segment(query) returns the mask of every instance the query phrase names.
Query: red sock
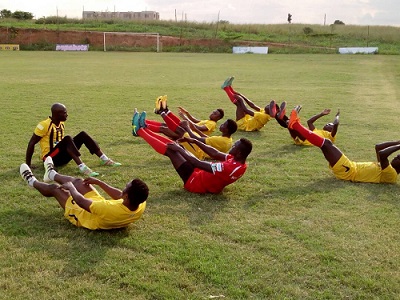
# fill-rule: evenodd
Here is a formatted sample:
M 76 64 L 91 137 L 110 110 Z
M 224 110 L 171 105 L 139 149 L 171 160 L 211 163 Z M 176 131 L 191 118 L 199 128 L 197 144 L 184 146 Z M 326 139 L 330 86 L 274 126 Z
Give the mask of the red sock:
M 163 155 L 164 155 L 167 149 L 167 144 L 172 143 L 173 141 L 165 137 L 153 132 L 150 130 L 146 128 L 140 128 L 137 132 L 137 134 L 141 137 L 157 152 Z
M 181 120 L 175 115 L 170 111 L 169 110 L 166 114 L 162 114 L 162 116 L 169 129 L 170 129 L 175 132 L 177 128 L 180 124 Z
M 162 125 L 162 123 L 154 120 L 147 120 L 146 118 L 146 124 L 147 128 L 154 132 L 159 133 L 160 131 L 160 129 Z
M 170 111 L 168 111 L 167 114 L 175 123 L 180 124 L 181 120 L 181 119 L 172 112 Z
M 235 96 L 234 98 L 235 94 L 233 88 L 230 86 L 228 86 L 224 88 L 224 90 L 227 94 L 232 103 L 235 103 L 236 101 Z
M 311 131 L 298 122 L 295 122 L 292 129 L 296 131 L 302 136 L 306 139 L 312 144 L 320 148 L 323 146 L 325 139 Z

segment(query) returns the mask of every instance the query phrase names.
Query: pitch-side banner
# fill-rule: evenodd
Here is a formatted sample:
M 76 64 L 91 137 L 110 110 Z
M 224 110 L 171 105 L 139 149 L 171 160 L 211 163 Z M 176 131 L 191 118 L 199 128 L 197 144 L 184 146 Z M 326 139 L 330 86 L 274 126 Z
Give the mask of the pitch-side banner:
M 0 51 L 18 51 L 19 49 L 19 45 L 17 44 L 0 44 Z
M 238 54 L 250 53 L 261 54 L 267 54 L 268 52 L 268 47 L 259 47 L 241 46 L 236 46 L 238 47 L 233 47 L 233 53 Z
M 339 48 L 338 50 L 340 54 L 355 54 L 359 53 L 368 54 L 374 54 L 378 53 L 378 47 L 346 47 L 342 48 Z
M 57 44 L 56 47 L 56 51 L 88 51 L 89 49 L 89 45 L 87 44 Z

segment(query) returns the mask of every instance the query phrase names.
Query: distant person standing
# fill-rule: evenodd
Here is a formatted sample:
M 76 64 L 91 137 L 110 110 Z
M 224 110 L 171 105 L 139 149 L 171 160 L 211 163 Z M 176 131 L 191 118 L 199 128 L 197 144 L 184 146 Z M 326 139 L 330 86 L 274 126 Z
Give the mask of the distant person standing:
M 87 176 L 96 176 L 100 174 L 93 171 L 80 159 L 81 154 L 79 150 L 83 144 L 87 147 L 91 154 L 96 154 L 101 160 L 101 164 L 108 166 L 120 166 L 121 164 L 113 161 L 104 154 L 95 140 L 84 131 L 81 131 L 79 134 L 72 138 L 71 136 L 65 135 L 65 122 L 68 116 L 66 106 L 60 103 L 56 103 L 51 106 L 51 116 L 44 120 L 38 123 L 30 140 L 27 147 L 25 163 L 30 167 L 35 145 L 39 143 L 41 151 L 40 157 L 44 161 L 48 156 L 52 157 L 55 166 L 61 166 L 66 164 L 72 160 L 77 164 L 81 173 Z

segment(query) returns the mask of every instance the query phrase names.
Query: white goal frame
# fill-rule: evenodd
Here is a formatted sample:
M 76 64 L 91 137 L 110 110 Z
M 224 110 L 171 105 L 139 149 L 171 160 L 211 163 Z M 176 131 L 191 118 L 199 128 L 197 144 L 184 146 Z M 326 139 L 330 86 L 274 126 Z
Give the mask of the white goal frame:
M 155 36 L 156 38 L 156 46 L 157 52 L 160 52 L 160 37 L 159 33 L 149 33 L 127 32 L 103 32 L 103 46 L 104 52 L 108 51 L 106 49 L 107 42 L 106 41 L 106 36 L 107 34 L 120 35 L 125 35 L 144 36 Z

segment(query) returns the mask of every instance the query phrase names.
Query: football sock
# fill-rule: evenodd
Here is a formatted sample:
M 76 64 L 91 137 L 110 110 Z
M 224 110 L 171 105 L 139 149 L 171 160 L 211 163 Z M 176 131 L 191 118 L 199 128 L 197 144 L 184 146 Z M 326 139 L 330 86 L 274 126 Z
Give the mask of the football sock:
M 142 128 L 137 131 L 138 135 L 139 136 L 143 138 L 155 151 L 163 155 L 166 153 L 168 143 L 172 143 L 173 141 L 169 139 L 151 131 L 146 128 Z
M 37 181 L 36 177 L 33 176 L 31 177 L 27 180 L 29 186 L 33 187 L 34 182 Z
M 106 156 L 108 155 L 102 154 L 100 157 L 100 158 L 102 161 L 106 161 L 110 159 Z
M 236 102 L 235 94 L 233 88 L 230 86 L 228 86 L 224 88 L 224 90 L 227 94 L 231 102 L 234 103 Z
M 298 122 L 295 122 L 292 129 L 296 131 L 302 136 L 306 139 L 312 144 L 320 148 L 323 146 L 325 139 L 311 131 Z
M 157 121 L 151 120 L 147 120 L 146 118 L 146 124 L 147 128 L 154 132 L 159 133 L 160 131 L 160 129 L 162 125 L 162 123 Z
M 172 112 L 170 111 L 169 110 L 166 114 L 177 124 L 180 124 L 181 120 L 181 119 Z
M 53 181 L 54 181 L 55 175 L 58 173 L 54 170 L 51 170 L 48 175 L 49 179 Z
M 161 115 L 163 118 L 169 129 L 170 129 L 175 132 L 179 125 L 181 121 L 178 117 L 175 116 L 172 112 L 168 111 L 167 113 L 162 113 Z

